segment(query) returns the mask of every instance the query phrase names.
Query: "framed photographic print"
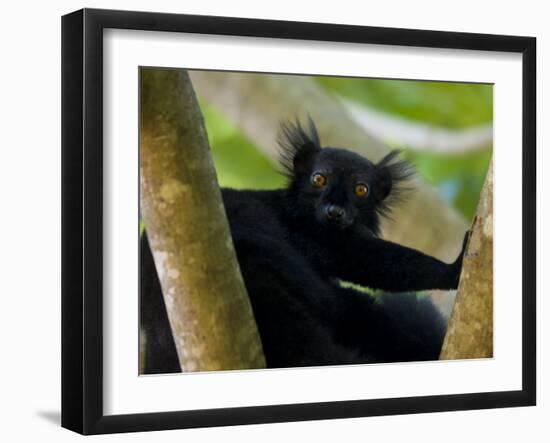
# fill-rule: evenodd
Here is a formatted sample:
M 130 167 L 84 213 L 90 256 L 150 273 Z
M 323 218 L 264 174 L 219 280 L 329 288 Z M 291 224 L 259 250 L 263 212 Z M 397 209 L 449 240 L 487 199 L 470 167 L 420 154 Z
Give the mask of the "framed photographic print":
M 536 398 L 535 312 L 536 202 L 535 169 L 535 38 L 234 18 L 84 9 L 63 17 L 62 26 L 62 282 L 62 426 L 84 434 L 92 434 L 535 405 Z

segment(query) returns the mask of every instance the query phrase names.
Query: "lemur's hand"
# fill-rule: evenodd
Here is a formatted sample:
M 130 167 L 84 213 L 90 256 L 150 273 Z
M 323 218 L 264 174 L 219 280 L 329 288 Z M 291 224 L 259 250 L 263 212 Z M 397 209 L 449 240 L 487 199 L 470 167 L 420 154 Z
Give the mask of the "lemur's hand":
M 453 280 L 455 283 L 454 287 L 458 289 L 458 285 L 460 277 L 463 262 L 463 258 L 465 253 L 469 238 L 470 234 L 470 231 L 466 231 L 463 241 L 462 248 L 461 252 L 455 261 L 451 264 L 451 268 L 453 273 Z

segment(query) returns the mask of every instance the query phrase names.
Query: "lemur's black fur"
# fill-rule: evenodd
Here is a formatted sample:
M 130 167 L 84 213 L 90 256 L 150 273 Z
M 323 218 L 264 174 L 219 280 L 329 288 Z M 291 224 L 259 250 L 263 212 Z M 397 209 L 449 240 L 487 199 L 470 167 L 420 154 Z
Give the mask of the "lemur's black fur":
M 298 123 L 283 126 L 282 163 L 289 180 L 287 188 L 269 191 L 242 191 L 223 189 L 222 194 L 233 240 L 260 334 L 267 363 L 269 368 L 335 364 L 429 360 L 438 358 L 445 330 L 445 322 L 431 302 L 410 292 L 429 289 L 455 289 L 458 283 L 463 253 L 450 265 L 423 253 L 379 238 L 379 218 L 386 215 L 412 169 L 393 152 L 376 164 L 344 148 L 322 147 L 314 125 L 310 119 L 307 130 Z M 141 243 L 141 325 L 146 335 L 145 373 L 164 373 L 180 371 L 161 291 L 147 238 L 144 233 Z M 341 280 L 394 293 L 375 296 L 341 286 Z

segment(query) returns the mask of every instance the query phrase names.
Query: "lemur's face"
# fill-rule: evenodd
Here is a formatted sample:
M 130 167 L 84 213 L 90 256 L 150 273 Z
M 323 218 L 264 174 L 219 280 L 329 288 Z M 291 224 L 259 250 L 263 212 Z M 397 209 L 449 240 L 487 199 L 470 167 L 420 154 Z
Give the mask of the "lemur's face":
M 357 154 L 346 150 L 334 148 L 325 148 L 320 150 L 310 164 L 309 174 L 303 174 L 301 190 L 304 198 L 309 199 L 316 218 L 319 223 L 334 228 L 345 229 L 372 213 L 375 203 L 376 171 L 375 167 L 371 162 Z
M 313 216 L 319 224 L 332 228 L 345 229 L 357 224 L 367 227 L 372 234 L 379 234 L 379 217 L 388 214 L 393 199 L 387 197 L 391 194 L 395 197 L 399 195 L 401 182 L 408 180 L 413 174 L 407 162 L 398 159 L 398 151 L 392 151 L 376 164 L 354 152 L 339 148 L 321 147 L 319 136 L 311 118 L 306 131 L 299 123 L 282 125 L 283 136 L 279 141 L 281 148 L 281 162 L 286 175 L 290 178 L 289 188 L 297 199 L 295 202 L 297 215 Z

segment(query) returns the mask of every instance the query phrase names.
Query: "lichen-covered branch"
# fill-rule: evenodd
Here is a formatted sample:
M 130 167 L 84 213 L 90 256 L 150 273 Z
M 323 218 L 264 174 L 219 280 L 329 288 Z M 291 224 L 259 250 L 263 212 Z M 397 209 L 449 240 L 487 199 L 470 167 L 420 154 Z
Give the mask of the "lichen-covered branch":
M 493 356 L 493 175 L 491 163 L 481 195 L 466 251 L 457 295 L 440 358 L 446 359 L 486 358 Z
M 181 70 L 141 68 L 140 73 L 140 199 L 141 211 L 160 281 L 181 367 L 185 371 L 201 371 L 265 367 L 265 361 L 252 310 L 236 258 L 209 149 L 202 116 L 186 71 Z

